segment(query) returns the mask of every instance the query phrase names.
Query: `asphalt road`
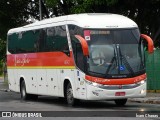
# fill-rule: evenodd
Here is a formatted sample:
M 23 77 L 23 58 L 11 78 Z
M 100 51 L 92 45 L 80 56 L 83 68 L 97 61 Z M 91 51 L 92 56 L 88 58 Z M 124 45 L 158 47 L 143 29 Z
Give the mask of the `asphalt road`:
M 140 116 L 142 111 L 142 114 L 147 111 L 150 114 L 157 114 L 160 120 L 160 104 L 145 104 L 140 103 L 128 102 L 125 106 L 121 107 L 116 106 L 114 102 L 112 101 L 81 101 L 77 106 L 73 107 L 66 105 L 64 101 L 59 99 L 55 97 L 52 97 L 40 96 L 38 100 L 22 101 L 20 98 L 20 94 L 13 92 L 8 92 L 0 91 L 0 111 L 19 111 L 17 112 L 26 111 L 35 111 L 40 112 L 49 111 L 48 114 L 55 118 L 59 120 L 65 119 L 66 120 L 75 119 L 76 116 L 76 120 L 85 119 L 90 120 L 98 120 L 106 120 L 106 118 L 113 119 L 119 119 L 119 120 L 123 118 L 125 120 L 135 119 L 140 120 L 145 119 L 147 118 L 141 117 L 143 118 L 138 117 L 136 118 L 136 114 Z M 54 118 L 48 117 L 47 120 L 53 119 Z M 154 118 L 148 117 L 148 119 L 156 119 L 154 116 Z M 13 118 L 17 120 L 21 118 Z M 35 118 L 31 118 L 35 120 L 37 120 Z M 37 118 L 37 119 L 38 120 L 41 118 Z M 26 119 L 28 118 L 24 118 L 22 119 Z

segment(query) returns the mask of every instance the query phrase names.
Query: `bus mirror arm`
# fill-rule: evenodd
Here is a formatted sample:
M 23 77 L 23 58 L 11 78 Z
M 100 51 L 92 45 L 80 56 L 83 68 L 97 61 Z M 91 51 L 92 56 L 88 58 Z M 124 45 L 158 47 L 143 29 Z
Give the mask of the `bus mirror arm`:
M 154 49 L 154 47 L 153 40 L 148 36 L 144 34 L 141 34 L 141 37 L 145 39 L 147 41 L 148 45 L 148 51 L 149 53 L 153 53 Z
M 89 50 L 88 45 L 86 41 L 83 37 L 79 35 L 75 35 L 75 36 L 79 41 L 82 47 L 84 57 L 85 56 L 89 56 Z

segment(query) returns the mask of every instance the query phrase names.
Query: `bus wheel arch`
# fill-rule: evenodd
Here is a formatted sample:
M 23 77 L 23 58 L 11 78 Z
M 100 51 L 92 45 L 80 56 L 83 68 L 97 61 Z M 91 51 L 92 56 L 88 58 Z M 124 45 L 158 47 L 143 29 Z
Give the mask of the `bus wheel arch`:
M 22 82 L 26 82 L 25 81 L 23 77 L 20 77 L 19 82 L 19 89 L 21 93 L 22 86 Z
M 65 79 L 64 82 L 64 87 L 63 88 L 65 89 L 63 89 L 65 100 L 68 105 L 73 106 L 77 104 L 78 102 L 78 100 L 74 98 L 73 89 L 73 87 L 71 83 L 68 79 Z

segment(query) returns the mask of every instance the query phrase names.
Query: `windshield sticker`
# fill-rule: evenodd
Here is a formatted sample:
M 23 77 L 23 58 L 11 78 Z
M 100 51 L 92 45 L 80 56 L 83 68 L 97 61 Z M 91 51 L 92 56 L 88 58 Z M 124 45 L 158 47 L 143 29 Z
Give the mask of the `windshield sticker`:
M 84 34 L 85 40 L 89 41 L 90 39 L 90 30 L 84 30 Z
M 119 69 L 121 70 L 119 71 L 124 71 L 125 69 L 125 68 L 122 64 Z
M 110 34 L 110 31 L 101 31 L 93 30 L 89 33 L 92 34 Z

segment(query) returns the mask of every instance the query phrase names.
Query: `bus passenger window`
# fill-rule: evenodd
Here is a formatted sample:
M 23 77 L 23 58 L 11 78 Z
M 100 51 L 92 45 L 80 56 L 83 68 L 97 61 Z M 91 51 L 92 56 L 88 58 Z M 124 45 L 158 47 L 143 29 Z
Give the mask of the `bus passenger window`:
M 8 51 L 13 54 L 17 53 L 16 52 L 16 47 L 17 43 L 18 35 L 17 36 L 15 32 L 14 34 L 9 35 L 8 38 Z
M 60 51 L 66 54 L 67 55 L 69 55 L 69 49 L 67 36 L 66 31 L 66 27 L 64 26 L 59 26 L 55 27 L 55 36 L 54 40 L 55 38 L 55 43 L 57 51 Z
M 16 53 L 31 53 L 35 52 L 34 41 L 34 36 L 33 38 L 34 34 L 32 31 L 23 31 L 17 34 L 18 38 L 19 39 L 16 39 L 17 44 L 16 47 Z
M 37 47 L 38 51 L 43 52 L 45 52 L 46 42 L 46 31 L 42 29 L 41 29 L 39 33 L 39 36 L 37 40 Z
M 55 42 L 54 38 L 55 34 L 55 28 L 53 27 L 51 28 L 47 28 L 47 34 L 46 45 L 46 49 L 48 52 L 55 51 Z

